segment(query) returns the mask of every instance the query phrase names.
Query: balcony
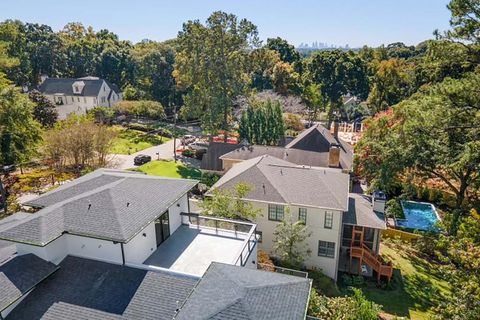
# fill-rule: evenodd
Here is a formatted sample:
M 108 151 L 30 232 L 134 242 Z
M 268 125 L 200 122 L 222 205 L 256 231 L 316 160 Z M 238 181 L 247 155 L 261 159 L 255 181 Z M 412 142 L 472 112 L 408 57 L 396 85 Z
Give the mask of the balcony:
M 241 266 L 245 266 L 249 258 L 252 254 L 256 254 L 256 240 L 255 235 L 256 225 L 252 223 L 202 216 L 191 213 L 182 213 L 182 224 L 173 234 L 160 245 L 157 249 L 144 263 L 146 265 L 168 269 L 173 271 L 185 273 L 198 276 L 202 276 L 209 266 L 213 261 L 226 263 Z

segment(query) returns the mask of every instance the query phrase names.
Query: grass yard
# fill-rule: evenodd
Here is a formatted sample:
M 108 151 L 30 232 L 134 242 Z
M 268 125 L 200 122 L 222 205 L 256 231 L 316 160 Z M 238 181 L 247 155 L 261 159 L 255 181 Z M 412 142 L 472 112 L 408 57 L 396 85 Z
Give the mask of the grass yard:
M 131 154 L 156 145 L 159 145 L 168 141 L 168 138 L 156 135 L 149 135 L 144 132 L 136 130 L 127 129 L 119 126 L 115 126 L 114 129 L 118 135 L 115 139 L 111 148 L 111 152 L 115 154 Z
M 195 168 L 189 167 L 179 162 L 175 163 L 174 161 L 163 161 L 152 161 L 141 166 L 136 169 L 137 170 L 146 173 L 150 175 L 160 176 L 176 178 L 200 179 L 202 174 L 200 170 Z
M 394 268 L 394 276 L 391 283 L 391 288 L 383 289 L 376 286 L 375 281 L 369 282 L 360 287 L 367 298 L 372 301 L 383 306 L 383 310 L 388 313 L 393 315 L 405 317 L 412 319 L 428 319 L 431 314 L 430 308 L 447 296 L 451 294 L 449 284 L 443 278 L 435 264 L 419 256 L 415 250 L 407 245 L 397 245 L 393 243 L 382 243 L 381 254 L 393 262 Z M 346 288 L 342 288 L 342 291 L 346 292 Z

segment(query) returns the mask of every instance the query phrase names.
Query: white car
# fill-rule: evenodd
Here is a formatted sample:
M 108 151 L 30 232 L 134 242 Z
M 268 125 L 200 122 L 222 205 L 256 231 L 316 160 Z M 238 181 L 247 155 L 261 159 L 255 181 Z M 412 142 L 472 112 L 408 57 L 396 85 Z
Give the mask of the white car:
M 196 141 L 188 145 L 189 147 L 190 148 L 194 150 L 207 150 L 209 145 L 209 143 L 207 142 L 200 141 Z

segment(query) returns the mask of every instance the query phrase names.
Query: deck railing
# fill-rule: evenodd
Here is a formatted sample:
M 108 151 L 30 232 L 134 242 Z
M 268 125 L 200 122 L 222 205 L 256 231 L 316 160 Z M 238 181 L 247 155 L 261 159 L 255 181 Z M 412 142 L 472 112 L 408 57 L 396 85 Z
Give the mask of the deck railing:
M 304 278 L 308 278 L 308 272 L 286 268 L 281 267 L 270 264 L 266 264 L 258 263 L 257 268 L 261 270 L 279 273 L 289 275 L 296 276 Z
M 239 238 L 245 240 L 235 259 L 232 264 L 236 265 L 245 266 L 248 259 L 254 250 L 257 242 L 256 235 L 256 224 L 248 222 L 214 217 L 204 216 L 194 213 L 181 213 L 182 216 L 188 217 L 189 226 L 195 226 L 198 228 L 202 227 L 205 228 L 214 229 L 216 234 L 220 236 L 223 231 L 223 236 L 226 236 L 225 232 L 229 232 L 234 234 L 235 238 Z

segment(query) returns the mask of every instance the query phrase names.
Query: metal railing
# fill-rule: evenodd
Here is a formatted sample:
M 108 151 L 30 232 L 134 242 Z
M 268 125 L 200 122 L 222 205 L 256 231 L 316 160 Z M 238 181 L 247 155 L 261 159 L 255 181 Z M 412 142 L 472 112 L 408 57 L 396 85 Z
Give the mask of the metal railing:
M 186 213 L 182 212 L 181 215 L 187 217 L 190 226 L 196 226 L 199 230 L 200 227 L 215 230 L 215 234 L 219 235 L 226 236 L 225 232 L 234 234 L 236 238 L 240 238 L 244 240 L 244 242 L 235 259 L 232 264 L 236 265 L 245 266 L 257 243 L 256 234 L 256 224 L 242 221 L 221 218 L 204 216 L 194 213 Z
M 266 271 L 274 272 L 289 275 L 305 278 L 308 278 L 308 272 L 304 271 L 297 270 L 281 267 L 269 264 L 266 264 L 258 263 L 256 268 Z

